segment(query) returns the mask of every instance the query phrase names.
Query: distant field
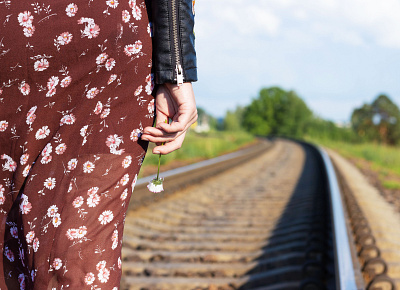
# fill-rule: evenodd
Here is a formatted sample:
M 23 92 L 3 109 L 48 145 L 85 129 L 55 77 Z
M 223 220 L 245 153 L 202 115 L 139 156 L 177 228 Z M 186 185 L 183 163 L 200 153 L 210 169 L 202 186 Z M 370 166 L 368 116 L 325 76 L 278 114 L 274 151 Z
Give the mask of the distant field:
M 193 131 L 189 131 L 181 148 L 167 155 L 163 155 L 161 159 L 161 172 L 172 167 L 177 167 L 173 165 L 183 165 L 219 156 L 236 150 L 255 141 L 255 137 L 249 133 L 243 132 L 234 132 L 218 131 L 198 134 Z M 158 156 L 151 153 L 151 146 L 144 161 L 140 176 L 144 176 L 156 172 L 156 166 L 158 163 Z
M 329 140 L 308 140 L 314 143 L 320 144 L 336 151 L 346 158 L 355 158 L 368 161 L 372 170 L 378 172 L 380 181 L 385 188 L 392 189 L 400 189 L 400 147 L 393 147 L 371 143 L 354 144 Z

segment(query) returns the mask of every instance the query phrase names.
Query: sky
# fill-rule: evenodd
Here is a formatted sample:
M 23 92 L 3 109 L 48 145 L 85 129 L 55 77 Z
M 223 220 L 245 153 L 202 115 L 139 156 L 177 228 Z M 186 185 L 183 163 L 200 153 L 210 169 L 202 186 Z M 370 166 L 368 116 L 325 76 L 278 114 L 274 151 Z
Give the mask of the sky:
M 387 94 L 396 104 L 400 104 L 400 1 L 395 0 L 242 0 L 196 0 L 195 30 L 198 72 L 199 81 L 194 84 L 197 105 L 216 117 L 223 117 L 227 110 L 233 110 L 239 105 L 244 106 L 249 104 L 263 87 L 279 86 L 287 90 L 294 90 L 319 117 L 339 122 L 348 122 L 354 109 L 365 103 L 369 103 L 382 93 Z

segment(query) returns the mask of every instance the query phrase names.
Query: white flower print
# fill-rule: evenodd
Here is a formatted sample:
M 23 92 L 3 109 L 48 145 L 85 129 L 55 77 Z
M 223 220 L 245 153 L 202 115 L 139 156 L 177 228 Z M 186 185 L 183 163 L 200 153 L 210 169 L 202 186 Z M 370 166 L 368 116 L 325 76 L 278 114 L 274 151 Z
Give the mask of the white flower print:
M 99 90 L 95 87 L 93 88 L 92 88 L 87 92 L 86 97 L 89 99 L 93 99 L 99 92 Z
M 84 280 L 84 281 L 86 285 L 90 285 L 93 284 L 94 280 L 95 282 L 95 275 L 92 273 L 90 272 L 86 274 Z
M 138 177 L 136 173 L 134 180 L 133 178 L 133 180 L 131 185 L 132 189 L 132 191 L 133 193 L 137 180 Z
M 107 0 L 106 3 L 109 7 L 114 8 L 116 8 L 117 7 L 119 3 L 118 4 L 118 0 Z
M 107 71 L 113 70 L 112 69 L 115 65 L 116 62 L 115 61 L 113 58 L 108 58 L 105 64 L 105 67 Z
M 131 132 L 130 137 L 130 139 L 134 142 L 135 142 L 141 137 L 142 133 L 140 129 L 135 129 Z
M 88 197 L 87 202 L 88 206 L 91 207 L 95 207 L 99 204 L 100 200 L 100 196 L 97 194 L 92 194 Z
M 32 207 L 31 203 L 28 201 L 28 197 L 26 195 L 22 194 L 21 196 L 20 211 L 23 214 L 27 214 L 31 211 Z
M 132 161 L 132 157 L 129 155 L 127 156 L 126 156 L 122 162 L 122 167 L 126 169 L 127 168 L 131 165 Z
M 2 195 L 0 195 L 0 205 L 3 205 L 5 201 L 5 197 Z
M 64 153 L 65 152 L 67 147 L 65 143 L 62 143 L 58 145 L 55 150 L 56 154 L 60 155 Z
M 68 170 L 74 170 L 77 166 L 78 160 L 75 158 L 74 158 L 70 160 L 67 165 Z
M 98 262 L 96 266 L 96 270 L 99 271 L 105 268 L 106 264 L 106 261 L 104 260 L 99 262 Z
M 25 11 L 18 14 L 18 21 L 20 25 L 20 26 L 27 27 L 32 25 L 33 19 L 34 18 L 29 11 Z
M 119 270 L 120 268 L 121 270 L 122 263 L 121 259 L 122 258 L 118 257 L 118 262 L 117 262 Z
M 97 187 L 92 187 L 88 190 L 87 194 L 89 195 L 96 194 L 98 192 L 99 188 Z
M 103 104 L 99 101 L 98 101 L 95 108 L 94 112 L 96 115 L 100 114 L 103 108 Z
M 55 213 L 52 218 L 52 222 L 54 227 L 58 227 L 61 223 L 61 218 L 59 213 Z
M 129 0 L 129 6 L 130 8 L 134 8 L 136 5 L 136 0 Z
M 49 217 L 53 217 L 58 211 L 58 207 L 55 205 L 53 205 L 49 207 L 47 212 L 47 216 Z
M 30 87 L 29 84 L 28 84 L 24 81 L 22 81 L 19 87 L 20 92 L 24 95 L 27 96 L 25 95 L 29 95 L 30 91 Z
M 141 84 L 135 91 L 134 95 L 137 97 L 138 96 L 139 96 L 143 89 L 143 87 Z
M 30 242 L 31 244 L 33 240 L 35 236 L 35 235 L 34 231 L 29 231 L 26 236 L 26 240 L 29 245 Z
M 29 158 L 29 154 L 28 153 L 24 153 L 20 158 L 20 163 L 21 165 L 25 165 L 27 162 Z
M 4 254 L 8 259 L 10 262 L 14 262 L 15 257 L 14 256 L 13 252 L 10 250 L 9 249 L 7 245 L 4 250 Z
M 42 71 L 46 70 L 49 66 L 49 61 L 47 59 L 41 58 L 43 59 L 37 60 L 34 64 L 34 70 L 37 71 Z
M 59 78 L 55 76 L 51 76 L 53 77 L 50 77 L 47 83 L 47 86 L 48 90 L 52 90 L 53 89 L 57 86 L 59 82 Z
M 128 193 L 128 189 L 125 189 L 122 193 L 120 197 L 120 198 L 123 202 L 127 197 Z
M 31 165 L 27 165 L 24 169 L 22 173 L 23 177 L 27 177 L 31 168 Z
M 107 83 L 107 85 L 111 84 L 113 82 L 117 79 L 117 75 L 116 74 L 112 74 L 109 79 Z
M 47 164 L 51 162 L 52 160 L 52 156 L 50 155 L 46 155 L 48 156 L 44 156 L 41 160 L 42 165 L 43 164 Z
M 142 42 L 139 40 L 138 40 L 134 43 L 136 44 L 131 44 L 127 45 L 124 47 L 124 51 L 126 55 L 131 56 L 140 52 L 142 48 Z
M 49 156 L 52 152 L 52 147 L 51 143 L 47 143 L 43 150 L 42 151 L 41 155 L 44 156 Z
M 32 107 L 29 111 L 28 110 L 26 121 L 27 124 L 30 125 L 32 124 L 36 117 L 36 115 L 34 114 L 37 108 L 37 106 Z
M 100 224 L 104 225 L 110 223 L 113 219 L 114 218 L 113 214 L 111 210 L 107 210 L 105 211 L 101 214 L 100 214 L 98 219 L 100 223 Z
M 54 269 L 57 270 L 59 270 L 62 266 L 62 260 L 60 258 L 56 258 L 53 260 L 53 264 L 52 264 Z
M 105 283 L 109 280 L 110 272 L 108 269 L 104 268 L 105 269 L 101 269 L 98 274 L 98 278 L 101 283 Z
M 1 121 L 0 122 L 0 132 L 2 132 L 6 131 L 6 130 L 8 127 L 8 122 L 5 120 Z
M 82 36 L 82 37 L 86 37 L 90 39 L 92 38 L 96 38 L 99 34 L 100 30 L 100 27 L 96 24 L 95 23 L 93 19 L 91 18 L 90 18 L 83 17 L 78 20 L 78 24 L 85 24 L 85 26 L 84 30 L 81 30 Z
M 114 231 L 111 238 L 112 242 L 112 250 L 115 250 L 118 244 L 118 231 L 117 229 L 115 230 Z
M 154 112 L 155 108 L 154 103 L 154 99 L 153 99 L 149 102 L 148 106 L 148 110 L 149 114 L 155 113 Z
M 78 239 L 82 239 L 87 233 L 87 227 L 85 226 L 81 226 L 77 231 L 77 237 Z
M 85 137 L 87 132 L 88 126 L 89 125 L 85 125 L 85 126 L 81 128 L 80 133 L 81 136 L 84 137 Z
M 100 117 L 101 119 L 105 119 L 109 114 L 110 112 L 110 108 L 105 108 L 101 114 Z
M 54 178 L 50 177 L 45 180 L 44 185 L 46 188 L 51 190 L 54 189 L 54 188 L 56 184 L 56 179 Z
M 12 237 L 17 238 L 18 238 L 18 230 L 16 226 L 14 226 L 10 228 L 10 232 L 12 236 Z
M 142 12 L 139 6 L 135 5 L 136 6 L 132 8 L 132 16 L 137 20 L 141 20 L 142 16 Z
M 34 252 L 38 252 L 37 251 L 39 247 L 39 243 L 40 245 L 39 241 L 40 240 L 36 237 L 33 242 L 33 248 Z
M 93 171 L 95 167 L 95 166 L 92 162 L 88 161 L 84 163 L 83 166 L 83 172 L 85 173 L 89 173 L 93 172 Z
M 56 88 L 52 88 L 54 89 L 50 89 L 46 94 L 46 97 L 51 97 L 55 95 L 56 93 Z
M 71 125 L 75 123 L 76 119 L 75 115 L 71 113 L 71 114 L 64 115 L 61 119 L 60 122 L 60 126 L 62 126 L 64 124 Z
M 107 60 L 108 56 L 106 53 L 101 53 L 96 59 L 96 64 L 98 64 L 98 65 L 102 64 Z
M 78 208 L 83 204 L 84 200 L 85 199 L 81 196 L 79 196 L 75 198 L 72 204 L 73 204 L 74 208 Z
M 129 180 L 129 174 L 125 174 L 121 179 L 120 182 L 122 186 L 126 186 L 124 185 L 128 184 Z
M 110 135 L 107 137 L 106 144 L 110 149 L 110 153 L 118 155 L 121 155 L 123 152 L 124 154 L 124 149 L 118 149 L 119 147 L 123 142 L 123 138 L 115 134 L 114 135 Z
M 71 2 L 68 6 L 67 4 L 66 10 L 65 10 L 68 17 L 72 17 L 75 16 L 78 10 L 78 6 L 76 4 L 72 3 Z
M 78 231 L 79 230 L 75 229 L 70 228 L 72 229 L 68 229 L 66 233 L 66 235 L 69 240 L 73 240 L 77 238 L 77 233 Z
M 35 138 L 38 140 L 45 139 L 50 133 L 50 128 L 49 130 L 48 126 L 43 126 L 42 128 L 38 129 L 35 135 Z
M 123 10 L 122 13 L 122 20 L 124 23 L 128 23 L 130 19 L 131 16 L 130 15 L 128 11 L 127 10 Z
M 63 32 L 55 39 L 54 40 L 54 45 L 58 47 L 60 45 L 65 45 L 69 44 L 72 40 L 73 36 L 71 33 L 67 32 Z
M 11 157 L 6 154 L 2 154 L 1 157 L 2 160 L 6 160 L 6 163 L 2 165 L 3 169 L 3 171 L 6 171 L 15 172 L 16 168 L 17 168 L 17 164 Z
M 35 27 L 34 26 L 30 26 L 28 27 L 24 27 L 23 30 L 25 36 L 28 37 L 32 37 L 35 31 Z
M 64 88 L 68 87 L 70 84 L 72 80 L 73 79 L 69 76 L 66 77 L 61 81 L 60 86 Z
M 145 90 L 148 95 L 151 95 L 154 88 L 154 76 L 153 74 L 149 74 L 146 78 L 147 86 L 146 84 Z

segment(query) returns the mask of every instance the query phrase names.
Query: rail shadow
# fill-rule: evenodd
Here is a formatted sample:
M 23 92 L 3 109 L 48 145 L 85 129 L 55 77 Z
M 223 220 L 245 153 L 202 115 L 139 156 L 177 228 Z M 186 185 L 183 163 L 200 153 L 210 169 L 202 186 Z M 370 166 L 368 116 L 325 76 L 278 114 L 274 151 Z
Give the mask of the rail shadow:
M 305 159 L 301 174 L 289 200 L 279 220 L 273 225 L 273 229 L 262 250 L 262 254 L 254 261 L 258 264 L 246 273 L 246 281 L 239 290 L 256 289 L 335 289 L 334 266 L 329 200 L 326 177 L 321 157 L 315 148 L 305 143 L 297 142 L 305 152 Z

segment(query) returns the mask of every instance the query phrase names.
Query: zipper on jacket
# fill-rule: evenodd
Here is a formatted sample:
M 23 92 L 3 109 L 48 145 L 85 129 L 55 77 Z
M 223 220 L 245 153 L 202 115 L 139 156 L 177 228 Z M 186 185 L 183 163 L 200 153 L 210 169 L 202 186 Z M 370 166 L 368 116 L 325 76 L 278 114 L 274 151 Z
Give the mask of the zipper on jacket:
M 178 12 L 178 6 L 177 1 L 179 0 L 171 0 L 171 8 L 172 24 L 173 44 L 174 48 L 175 60 L 175 68 L 177 84 L 179 86 L 183 84 L 184 80 L 183 75 L 183 71 L 180 60 L 179 37 L 179 33 Z

